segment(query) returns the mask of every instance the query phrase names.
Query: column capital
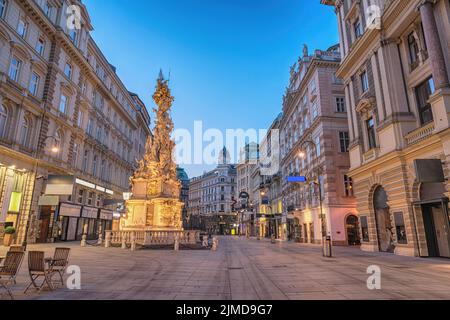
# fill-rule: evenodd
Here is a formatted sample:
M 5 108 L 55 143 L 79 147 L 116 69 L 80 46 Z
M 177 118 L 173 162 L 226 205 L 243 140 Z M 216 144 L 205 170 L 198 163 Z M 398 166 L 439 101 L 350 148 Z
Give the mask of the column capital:
M 421 0 L 419 4 L 417 5 L 416 10 L 419 11 L 420 11 L 420 8 L 425 5 L 432 5 L 436 4 L 436 0 Z

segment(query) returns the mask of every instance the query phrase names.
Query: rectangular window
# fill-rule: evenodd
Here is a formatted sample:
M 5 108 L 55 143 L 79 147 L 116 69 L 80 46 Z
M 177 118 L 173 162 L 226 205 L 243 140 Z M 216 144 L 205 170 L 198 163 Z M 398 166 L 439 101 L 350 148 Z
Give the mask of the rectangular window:
M 320 137 L 317 137 L 315 141 L 316 146 L 317 156 L 318 158 L 321 154 L 321 142 Z
M 340 113 L 344 113 L 346 112 L 345 99 L 344 97 L 336 97 L 336 111 Z
M 347 197 L 352 197 L 354 196 L 353 187 L 353 179 L 346 175 L 344 175 L 344 179 L 345 195 Z
M 69 35 L 70 39 L 75 46 L 77 45 L 77 33 L 76 29 L 72 29 L 71 31 L 70 29 Z
M 360 218 L 361 228 L 362 238 L 363 242 L 369 242 L 370 240 L 369 235 L 368 220 L 366 216 L 361 216 Z
M 314 103 L 312 107 L 312 118 L 313 120 L 317 118 L 318 116 L 318 107 L 317 103 Z
M 409 50 L 410 62 L 411 64 L 415 64 L 418 62 L 419 56 L 419 50 L 415 36 L 414 32 L 413 34 L 412 32 L 408 37 L 408 46 Z
M 347 132 L 339 132 L 340 146 L 340 150 L 343 154 L 344 153 L 348 152 L 349 148 L 349 133 Z
M 357 39 L 362 36 L 363 32 L 362 29 L 362 25 L 360 19 L 357 19 L 353 26 L 354 26 L 355 39 Z
M 82 189 L 80 189 L 78 193 L 77 201 L 79 204 L 83 204 L 84 200 L 84 190 Z
M 374 120 L 375 119 L 371 118 L 366 121 L 366 125 L 368 138 L 368 148 L 369 150 L 375 148 L 376 146 L 376 140 L 375 125 Z
M 72 73 L 72 67 L 68 62 L 65 66 L 64 71 L 65 76 L 70 79 L 71 79 Z
M 432 112 L 431 105 L 429 101 L 430 96 L 435 92 L 435 88 L 433 78 L 429 78 L 424 82 L 417 87 L 416 88 L 416 95 L 417 99 L 418 109 L 421 125 L 424 125 L 433 121 L 433 116 Z
M 43 8 L 43 10 L 46 16 L 50 18 L 51 14 L 51 7 L 48 3 L 48 1 L 44 1 Z
M 79 147 L 77 143 L 74 143 L 73 149 L 72 166 L 75 168 L 77 168 L 78 158 L 78 151 Z
M 367 92 L 369 89 L 369 84 L 367 71 L 365 71 L 361 74 L 360 78 L 361 82 L 361 86 L 362 92 L 363 93 Z
M 20 37 L 25 38 L 27 29 L 27 23 L 22 19 L 20 19 L 18 25 L 17 29 L 17 33 L 18 33 Z
M 89 192 L 88 197 L 87 203 L 88 205 L 92 205 L 94 196 L 94 192 Z
M 41 38 L 39 38 L 36 44 L 35 50 L 42 56 L 44 55 L 45 47 L 45 41 Z
M 80 128 L 82 128 L 83 122 L 84 114 L 82 110 L 79 110 L 78 114 L 77 125 Z
M 9 78 L 14 81 L 17 82 L 19 77 L 20 67 L 21 69 L 21 63 L 22 63 L 18 58 L 14 57 L 13 57 L 11 61 L 11 63 L 9 71 Z
M 0 0 L 0 18 L 3 18 L 4 16 L 4 14 L 6 10 L 6 0 Z
M 37 95 L 40 79 L 40 78 L 37 74 L 33 72 L 31 77 L 30 82 L 29 90 L 32 95 L 35 96 Z
M 83 168 L 82 168 L 84 172 L 87 172 L 89 157 L 89 151 L 87 150 L 84 151 L 83 164 Z
M 66 96 L 65 95 L 61 95 L 60 100 L 59 111 L 62 113 L 66 114 L 67 108 L 67 102 L 68 100 Z
M 400 244 L 406 244 L 408 243 L 407 238 L 405 224 L 404 220 L 404 216 L 402 212 L 398 212 L 400 213 L 394 213 L 395 227 L 396 225 L 397 242 Z

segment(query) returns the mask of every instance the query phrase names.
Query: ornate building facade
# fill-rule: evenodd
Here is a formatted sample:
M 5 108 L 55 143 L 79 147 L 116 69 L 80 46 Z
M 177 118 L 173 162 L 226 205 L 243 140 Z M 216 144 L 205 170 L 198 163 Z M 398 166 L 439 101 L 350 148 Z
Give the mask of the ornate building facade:
M 449 86 L 450 64 L 450 2 L 445 0 L 415 0 L 379 1 L 321 0 L 323 4 L 334 6 L 337 17 L 343 60 L 337 74 L 345 83 L 346 103 L 349 107 L 348 119 L 350 130 L 350 148 L 351 169 L 349 173 L 353 180 L 354 184 L 363 250 L 389 252 L 401 255 L 450 257 L 450 241 L 448 203 L 450 186 L 448 180 L 450 152 L 449 144 L 450 138 L 450 90 Z
M 349 164 L 348 146 L 349 142 L 349 132 L 347 120 L 347 111 L 343 84 L 335 74 L 339 66 L 340 58 L 339 46 L 334 46 L 325 51 L 317 50 L 310 55 L 305 44 L 303 54 L 292 68 L 290 83 L 283 101 L 283 115 L 280 125 L 280 139 L 282 180 L 283 208 L 287 218 L 287 239 L 307 243 L 321 243 L 323 237 L 322 228 L 326 228 L 327 235 L 331 237 L 334 245 L 358 244 L 359 241 L 355 235 L 355 221 L 356 209 L 351 180 L 348 176 Z M 292 183 L 287 181 L 287 177 L 302 177 L 307 177 L 306 182 Z M 322 215 L 321 217 L 320 198 L 322 198 Z M 351 219 L 353 224 L 351 228 L 348 223 Z
M 211 234 L 230 234 L 237 232 L 237 219 L 236 208 L 237 204 L 236 197 L 236 166 L 229 163 L 229 155 L 225 147 L 220 156 L 217 168 L 198 177 L 190 179 L 189 188 L 188 215 L 193 219 L 199 222 L 197 228 L 201 228 L 205 231 Z
M 129 178 L 134 171 L 136 160 L 143 155 L 146 138 L 151 134 L 149 127 L 150 118 L 145 106 L 137 96 L 128 91 L 90 35 L 92 27 L 87 9 L 80 1 L 12 0 L 0 0 L 0 226 L 11 225 L 17 228 L 16 243 L 21 243 L 26 237 L 29 242 L 45 242 L 57 239 L 74 240 L 82 233 L 85 225 L 90 236 L 94 237 L 101 228 L 110 228 L 110 222 L 119 202 L 123 202 L 123 192 L 129 191 Z M 76 5 L 80 12 L 81 23 L 73 28 L 69 28 L 67 11 L 70 5 Z

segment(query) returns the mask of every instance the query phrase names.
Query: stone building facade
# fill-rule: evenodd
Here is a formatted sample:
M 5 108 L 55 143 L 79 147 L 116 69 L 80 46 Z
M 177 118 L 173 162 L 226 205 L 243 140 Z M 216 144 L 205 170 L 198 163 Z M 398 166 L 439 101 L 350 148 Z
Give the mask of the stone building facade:
M 236 194 L 236 166 L 229 163 L 229 155 L 224 147 L 217 168 L 200 176 L 192 178 L 189 184 L 189 189 L 188 214 L 191 218 L 196 220 L 199 227 L 211 234 L 228 234 L 237 233 Z
M 17 228 L 16 243 L 21 243 L 27 237 L 29 242 L 77 239 L 86 224 L 89 235 L 94 237 L 100 228 L 110 228 L 113 213 L 117 208 L 117 203 L 123 200 L 123 192 L 129 191 L 129 178 L 133 173 L 136 159 L 143 155 L 146 138 L 151 134 L 149 127 L 150 118 L 145 106 L 137 96 L 129 92 L 118 77 L 114 66 L 109 63 L 90 35 L 92 27 L 86 7 L 79 1 L 13 0 L 0 0 L 0 226 L 11 225 Z M 67 20 L 71 18 L 66 13 L 70 5 L 76 5 L 81 15 L 80 25 L 73 28 L 68 26 Z M 62 185 L 49 185 L 55 182 L 54 176 L 73 177 L 67 192 L 67 181 L 62 192 Z
M 450 2 L 445 0 L 415 0 L 379 1 L 321 0 L 323 4 L 333 6 L 337 15 L 340 43 L 343 60 L 337 74 L 345 83 L 346 103 L 349 107 L 350 147 L 351 169 L 349 175 L 353 178 L 363 250 L 390 252 L 401 255 L 450 257 L 450 242 L 448 204 L 450 186 L 448 180 L 443 178 L 449 176 L 450 132 L 449 128 L 450 92 L 449 84 L 450 64 Z
M 280 125 L 280 144 L 281 154 L 283 207 L 287 220 L 287 239 L 305 243 L 322 243 L 322 225 L 326 225 L 326 232 L 332 239 L 334 245 L 359 244 L 356 230 L 356 208 L 351 179 L 347 176 L 350 164 L 348 151 L 349 135 L 344 89 L 343 84 L 335 74 L 339 66 L 340 60 L 339 46 L 334 46 L 325 51 L 317 50 L 312 54 L 308 54 L 308 49 L 305 44 L 303 54 L 291 69 L 291 77 L 289 86 L 283 100 L 283 115 Z M 300 183 L 287 182 L 287 177 L 300 177 L 305 176 L 308 181 Z M 322 210 L 325 222 L 322 224 L 319 192 L 323 201 Z M 319 181 L 323 188 L 319 191 Z

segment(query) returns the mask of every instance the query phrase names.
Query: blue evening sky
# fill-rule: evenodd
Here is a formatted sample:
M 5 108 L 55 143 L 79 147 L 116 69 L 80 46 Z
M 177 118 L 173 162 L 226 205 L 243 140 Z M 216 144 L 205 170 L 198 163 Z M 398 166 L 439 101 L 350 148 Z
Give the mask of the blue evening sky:
M 325 49 L 338 42 L 335 14 L 331 7 L 320 5 L 320 0 L 109 0 L 85 0 L 94 28 L 93 37 L 111 64 L 117 66 L 117 73 L 130 91 L 136 92 L 147 105 L 150 112 L 153 105 L 151 97 L 160 67 L 167 77 L 170 71 L 170 83 L 175 99 L 172 115 L 176 128 L 193 129 L 194 121 L 202 120 L 204 129 L 215 128 L 222 130 L 240 128 L 267 129 L 281 110 L 282 97 L 289 80 L 289 67 L 301 56 L 303 43 L 307 43 L 311 53 L 315 48 Z M 186 167 L 190 177 L 201 174 L 209 166 L 191 165 Z

